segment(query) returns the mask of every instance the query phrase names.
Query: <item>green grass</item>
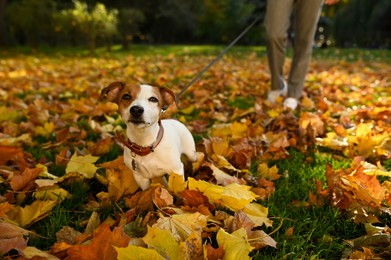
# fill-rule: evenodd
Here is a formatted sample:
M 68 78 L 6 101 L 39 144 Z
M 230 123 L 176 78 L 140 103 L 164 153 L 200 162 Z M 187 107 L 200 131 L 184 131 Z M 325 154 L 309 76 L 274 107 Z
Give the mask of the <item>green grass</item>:
M 274 216 L 274 226 L 266 231 L 271 232 L 276 231 L 271 235 L 277 242 L 277 249 L 268 247 L 260 250 L 253 258 L 256 259 L 340 259 L 342 250 L 346 247 L 343 243 L 344 239 L 354 238 L 364 234 L 363 227 L 357 225 L 347 218 L 344 214 L 327 203 L 323 206 L 313 206 L 307 207 L 298 203 L 292 203 L 295 201 L 304 202 L 308 200 L 308 190 L 315 192 L 315 184 L 316 178 L 325 182 L 326 163 L 331 163 L 334 168 L 343 168 L 349 165 L 349 160 L 340 161 L 333 159 L 329 155 L 315 154 L 313 162 L 308 162 L 307 158 L 304 154 L 291 149 L 289 158 L 275 162 L 281 173 L 285 173 L 286 177 L 282 178 L 276 182 L 276 190 L 267 202 L 261 203 L 269 208 L 269 214 L 272 219 Z M 287 236 L 286 232 L 290 227 L 294 227 L 293 236 Z
M 84 47 L 51 47 L 43 46 L 33 50 L 29 47 L 23 46 L 0 50 L 0 57 L 11 57 L 17 55 L 50 56 L 54 57 L 59 56 L 68 56 L 83 57 L 87 56 L 108 57 L 113 57 L 120 58 L 124 55 L 144 56 L 142 55 L 163 56 L 173 55 L 180 56 L 195 56 L 199 55 L 216 56 L 228 46 L 226 45 L 155 45 L 137 44 L 130 45 L 128 49 L 124 49 L 119 45 L 113 45 L 110 52 L 106 47 L 97 48 L 94 53 Z M 391 50 L 381 49 L 337 48 L 329 48 L 323 49 L 315 48 L 313 51 L 313 59 L 339 60 L 349 62 L 353 62 L 361 60 L 366 61 L 376 61 L 391 62 Z M 255 53 L 259 56 L 266 57 L 266 46 L 235 46 L 228 51 L 226 55 L 231 55 L 235 57 L 244 57 L 248 54 Z M 288 57 L 292 57 L 292 50 L 290 47 L 287 52 Z

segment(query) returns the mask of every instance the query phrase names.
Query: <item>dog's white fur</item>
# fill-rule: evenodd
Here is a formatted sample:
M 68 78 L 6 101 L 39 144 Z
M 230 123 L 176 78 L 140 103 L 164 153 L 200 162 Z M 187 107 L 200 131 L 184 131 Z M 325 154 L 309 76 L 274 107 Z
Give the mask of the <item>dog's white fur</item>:
M 161 115 L 163 107 L 169 105 L 175 101 L 175 96 L 169 89 L 165 88 L 153 87 L 149 85 L 129 85 L 122 82 L 114 82 L 102 90 L 101 97 L 118 104 L 120 113 L 122 118 L 127 125 L 126 134 L 129 140 L 141 146 L 149 146 L 154 143 L 157 137 L 159 129 L 158 121 Z M 143 190 L 147 189 L 150 185 L 152 178 L 160 177 L 166 174 L 174 173 L 184 177 L 184 166 L 181 160 L 181 155 L 184 154 L 191 161 L 196 161 L 196 151 L 193 137 L 189 130 L 181 122 L 171 119 L 161 120 L 164 130 L 164 134 L 161 141 L 152 153 L 145 156 L 133 155 L 129 148 L 124 147 L 124 159 L 125 163 L 133 172 L 135 180 Z M 143 108 L 143 112 L 138 116 L 131 115 L 131 107 Z

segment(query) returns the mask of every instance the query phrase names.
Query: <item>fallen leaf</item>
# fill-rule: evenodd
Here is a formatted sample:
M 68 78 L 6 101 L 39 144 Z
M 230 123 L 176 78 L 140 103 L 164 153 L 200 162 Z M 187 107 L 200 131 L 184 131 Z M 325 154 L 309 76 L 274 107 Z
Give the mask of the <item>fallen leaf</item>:
M 118 259 L 125 260 L 162 260 L 167 259 L 162 256 L 154 249 L 139 247 L 141 246 L 128 245 L 127 247 L 123 248 L 114 247 L 118 254 Z
M 157 227 L 148 227 L 147 234 L 143 237 L 143 241 L 147 244 L 149 248 L 155 249 L 160 255 L 167 259 L 174 259 L 172 260 L 178 259 L 178 260 L 182 259 L 186 259 L 186 257 L 180 248 L 179 244 L 175 238 L 170 231 L 161 229 Z
M 81 174 L 86 178 L 90 179 L 93 178 L 98 168 L 94 164 L 98 159 L 100 157 L 96 157 L 91 155 L 81 156 L 79 156 L 75 153 L 71 158 L 66 168 L 66 173 L 76 172 Z
M 35 168 L 31 169 L 29 168 L 25 168 L 25 170 L 20 174 L 14 175 L 14 176 L 11 180 L 10 184 L 13 191 L 17 191 L 28 190 L 32 189 L 34 186 L 34 181 L 42 170 L 41 168 Z
M 217 241 L 219 245 L 224 247 L 224 259 L 234 260 L 235 259 L 250 259 L 249 254 L 254 248 L 249 244 L 247 234 L 244 228 L 242 228 L 235 231 L 230 234 L 226 232 L 222 229 L 219 230 L 217 234 Z
M 156 227 L 162 230 L 168 230 L 175 237 L 177 241 L 185 241 L 191 234 L 194 230 L 198 230 L 201 235 L 202 228 L 206 228 L 208 216 L 203 215 L 198 212 L 187 214 L 175 214 L 169 217 L 161 217 L 153 227 Z
M 46 187 L 37 189 L 34 193 L 34 197 L 38 200 L 49 200 L 58 201 L 60 202 L 68 198 L 71 198 L 71 194 L 66 190 L 57 186 L 53 186 L 49 187 Z
M 30 232 L 13 224 L 8 223 L 4 222 L 0 222 L 0 254 L 4 255 L 6 254 L 13 249 L 17 250 L 20 254 L 24 248 L 27 247 L 28 239 L 26 238 L 29 234 Z
M 104 259 L 110 260 L 111 259 L 117 259 L 117 252 L 113 247 L 127 247 L 130 240 L 130 238 L 124 233 L 123 228 L 117 227 L 111 232 L 109 225 L 104 222 L 99 228 L 94 231 L 93 239 L 92 239 L 90 244 L 86 245 L 77 245 L 70 247 L 67 251 L 67 259 L 73 259 L 77 260 Z
M 46 200 L 48 201 L 35 201 L 30 205 L 23 207 L 17 206 L 19 207 L 15 207 L 9 211 L 7 213 L 8 218 L 22 226 L 27 226 L 33 223 L 38 221 L 43 218 L 47 216 L 47 214 L 59 203 L 56 201 Z
M 59 260 L 60 258 L 38 249 L 35 247 L 30 247 L 30 246 L 23 249 L 23 253 L 21 254 L 25 255 L 23 256 L 29 259 L 34 259 L 38 258 L 50 260 Z

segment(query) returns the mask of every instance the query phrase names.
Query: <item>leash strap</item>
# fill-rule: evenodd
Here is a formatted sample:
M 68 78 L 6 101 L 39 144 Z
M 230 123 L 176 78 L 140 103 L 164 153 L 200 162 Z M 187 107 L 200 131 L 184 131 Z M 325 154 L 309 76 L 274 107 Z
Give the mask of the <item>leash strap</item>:
M 231 48 L 247 33 L 247 31 L 251 29 L 261 18 L 261 16 L 258 16 L 252 23 L 227 46 L 223 51 L 222 50 L 218 56 L 217 56 L 195 77 L 176 95 L 176 99 L 178 100 L 179 96 L 180 96 L 195 82 L 216 62 Z

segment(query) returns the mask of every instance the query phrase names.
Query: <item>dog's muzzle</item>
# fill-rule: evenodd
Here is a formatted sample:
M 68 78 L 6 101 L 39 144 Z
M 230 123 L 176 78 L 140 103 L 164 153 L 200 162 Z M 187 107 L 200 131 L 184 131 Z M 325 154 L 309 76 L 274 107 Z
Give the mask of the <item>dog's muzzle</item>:
M 133 118 L 139 118 L 143 115 L 144 109 L 143 107 L 139 106 L 132 106 L 130 109 L 130 114 L 131 114 Z

